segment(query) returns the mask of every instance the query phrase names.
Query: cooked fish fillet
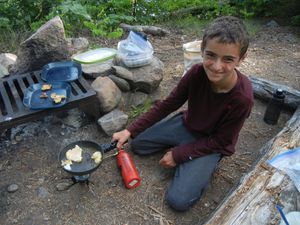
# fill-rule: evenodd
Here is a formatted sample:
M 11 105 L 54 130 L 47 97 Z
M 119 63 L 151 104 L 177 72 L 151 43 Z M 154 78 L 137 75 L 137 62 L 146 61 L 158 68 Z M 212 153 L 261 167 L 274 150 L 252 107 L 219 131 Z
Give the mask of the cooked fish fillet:
M 54 103 L 59 104 L 57 103 L 61 103 L 62 100 L 66 98 L 66 96 L 64 95 L 59 95 L 53 92 L 54 93 L 51 93 L 50 97 L 51 97 L 54 102 Z
M 46 92 L 42 92 L 40 96 L 40 98 L 44 98 L 42 99 L 48 98 L 48 96 Z
M 43 86 L 42 84 L 41 90 L 44 91 L 50 90 L 52 87 L 52 85 L 50 84 L 44 84 Z
M 68 150 L 66 153 L 66 157 L 69 161 L 70 160 L 74 162 L 81 162 L 82 160 L 82 149 L 77 145 L 72 149 Z

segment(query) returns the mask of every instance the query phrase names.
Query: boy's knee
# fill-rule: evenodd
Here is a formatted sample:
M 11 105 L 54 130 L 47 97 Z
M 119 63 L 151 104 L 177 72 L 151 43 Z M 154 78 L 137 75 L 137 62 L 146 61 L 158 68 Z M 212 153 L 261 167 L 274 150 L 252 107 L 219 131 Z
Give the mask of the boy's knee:
M 179 211 L 183 212 L 188 210 L 197 200 L 198 199 L 191 200 L 186 198 L 186 196 L 179 195 L 175 193 L 169 192 L 168 191 L 166 198 L 167 203 L 174 209 L 178 211 Z
M 143 155 L 143 153 L 144 152 L 140 151 L 141 147 L 140 148 L 141 144 L 138 138 L 135 139 L 133 139 L 131 143 L 131 150 L 135 153 L 139 155 Z

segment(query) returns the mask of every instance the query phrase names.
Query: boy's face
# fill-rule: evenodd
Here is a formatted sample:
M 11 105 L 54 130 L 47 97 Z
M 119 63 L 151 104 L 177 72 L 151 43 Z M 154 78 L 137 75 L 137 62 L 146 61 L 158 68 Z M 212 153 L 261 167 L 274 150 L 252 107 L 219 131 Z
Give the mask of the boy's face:
M 213 84 L 221 86 L 226 85 L 231 79 L 235 79 L 235 73 L 234 69 L 238 66 L 243 59 L 240 56 L 240 46 L 237 44 L 230 44 L 220 43 L 217 38 L 213 38 L 215 39 L 208 40 L 204 48 L 202 53 L 203 59 L 203 65 L 208 78 Z

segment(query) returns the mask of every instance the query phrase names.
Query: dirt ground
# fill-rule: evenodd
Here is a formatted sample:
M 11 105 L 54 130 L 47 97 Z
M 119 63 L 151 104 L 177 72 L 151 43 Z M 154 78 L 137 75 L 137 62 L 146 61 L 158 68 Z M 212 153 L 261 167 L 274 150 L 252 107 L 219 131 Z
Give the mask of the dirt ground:
M 71 142 L 79 140 L 91 140 L 99 143 L 110 142 L 110 137 L 105 136 L 103 132 L 99 131 L 95 123 L 90 121 L 80 128 L 76 128 L 65 125 L 58 117 L 49 116 L 42 120 L 22 125 L 12 130 L 12 140 L 2 134 L 0 146 L 0 224 L 22 224 L 26 225 L 57 224 L 101 224 L 105 225 L 166 224 L 188 225 L 195 224 L 202 224 L 213 212 L 231 190 L 238 185 L 241 179 L 251 168 L 262 154 L 260 150 L 268 140 L 278 133 L 289 119 L 292 112 L 282 112 L 278 124 L 274 126 L 263 123 L 263 116 L 267 104 L 256 99 L 254 108 L 250 117 L 246 122 L 242 130 L 237 147 L 236 154 L 229 158 L 224 158 L 217 169 L 207 190 L 199 202 L 187 212 L 181 213 L 174 211 L 165 203 L 164 196 L 166 188 L 172 177 L 172 171 L 161 168 L 158 163 L 163 153 L 156 154 L 149 157 L 142 157 L 131 154 L 142 179 L 141 185 L 134 189 L 129 190 L 124 187 L 120 172 L 113 157 L 104 160 L 99 168 L 91 174 L 89 185 L 83 184 L 76 184 L 63 191 L 57 191 L 57 185 L 63 183 L 71 183 L 71 176 L 62 170 L 58 157 L 59 150 Z M 248 57 L 239 69 L 246 74 L 253 75 L 295 88 L 300 90 L 300 57 L 299 30 L 283 27 L 265 27 L 252 38 Z M 186 35 L 179 31 L 173 31 L 170 36 L 158 38 L 151 37 L 150 40 L 154 47 L 156 56 L 164 62 L 165 68 L 164 78 L 161 84 L 162 96 L 166 95 L 177 83 L 183 73 L 183 57 L 182 44 L 196 39 L 198 37 Z M 18 185 L 18 190 L 12 193 L 8 192 L 8 187 L 11 183 Z

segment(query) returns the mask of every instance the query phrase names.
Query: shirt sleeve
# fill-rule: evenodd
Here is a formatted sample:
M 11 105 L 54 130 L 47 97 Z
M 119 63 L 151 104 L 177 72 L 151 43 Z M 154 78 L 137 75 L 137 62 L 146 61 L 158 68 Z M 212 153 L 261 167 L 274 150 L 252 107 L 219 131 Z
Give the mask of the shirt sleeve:
M 172 154 L 174 159 L 176 163 L 181 163 L 203 156 L 214 153 L 219 153 L 226 156 L 229 156 L 233 154 L 235 150 L 235 146 L 238 138 L 238 135 L 247 117 L 249 116 L 253 104 L 250 100 L 245 104 L 237 104 L 234 109 L 227 113 L 222 119 L 219 125 L 217 130 L 208 136 L 200 136 L 195 142 L 183 145 L 177 146 L 172 149 Z

